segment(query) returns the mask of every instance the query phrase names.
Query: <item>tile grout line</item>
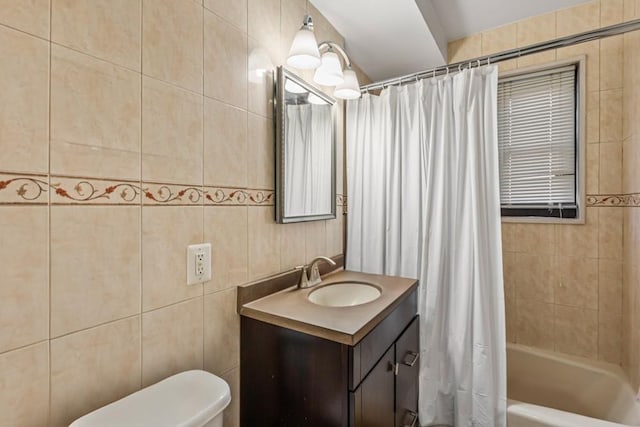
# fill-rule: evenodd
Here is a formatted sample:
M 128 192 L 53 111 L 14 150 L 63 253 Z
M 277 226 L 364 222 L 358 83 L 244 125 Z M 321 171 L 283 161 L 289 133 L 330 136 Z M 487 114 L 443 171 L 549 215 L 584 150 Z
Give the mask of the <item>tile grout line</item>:
M 204 243 L 205 237 L 205 196 L 204 198 L 205 190 L 205 140 L 206 136 L 205 134 L 206 128 L 205 123 L 206 119 L 205 114 L 206 114 L 205 105 L 206 100 L 204 95 L 205 91 L 205 53 L 206 49 L 205 44 L 205 15 L 207 10 L 204 5 L 204 0 L 202 3 L 202 30 L 201 34 L 202 38 L 202 67 L 201 71 L 202 75 L 202 123 L 201 121 L 202 131 L 201 172 L 202 182 L 201 180 L 203 197 L 202 204 L 202 218 L 201 239 Z M 204 369 L 205 363 L 205 324 L 204 320 L 205 312 L 204 305 L 205 285 L 201 283 L 202 289 L 202 365 L 202 369 Z M 213 259 L 210 260 L 212 277 L 213 279 Z M 213 256 L 213 247 L 210 252 Z
M 52 13 L 53 5 L 51 1 L 49 3 L 49 14 L 48 67 L 48 142 L 47 146 L 48 150 L 48 164 L 47 177 L 49 188 L 47 192 L 48 242 L 48 286 L 49 284 L 48 294 L 49 318 L 47 343 L 48 353 L 48 395 L 47 424 L 52 425 L 52 356 L 51 339 L 52 307 L 52 226 L 51 192 L 49 190 L 51 186 L 51 128 L 52 92 L 51 88 L 52 84 L 52 24 L 53 26 Z
M 143 169 L 143 131 L 144 93 L 143 52 L 144 30 L 144 0 L 140 0 L 139 6 L 140 10 L 140 96 L 140 125 L 139 168 L 139 187 L 141 192 L 139 203 L 139 283 L 139 310 L 138 329 L 140 360 L 140 371 L 139 388 L 143 387 L 143 360 L 144 356 L 143 349 L 143 299 L 144 295 L 143 284 L 143 277 L 144 273 L 143 268 L 143 201 L 142 187 L 143 179 L 142 173 Z

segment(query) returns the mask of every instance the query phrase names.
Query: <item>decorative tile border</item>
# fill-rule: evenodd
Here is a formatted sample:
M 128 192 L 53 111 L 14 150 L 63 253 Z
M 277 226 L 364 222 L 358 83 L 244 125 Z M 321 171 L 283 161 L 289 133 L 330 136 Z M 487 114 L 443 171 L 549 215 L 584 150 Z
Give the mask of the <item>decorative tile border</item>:
M 204 195 L 202 186 L 192 186 L 152 183 L 142 183 L 143 203 L 145 205 L 176 205 L 197 206 L 203 204 L 203 197 Z
M 253 206 L 269 206 L 274 205 L 275 194 L 273 190 L 253 189 L 232 188 L 218 187 L 205 187 L 205 206 L 209 205 L 214 206 L 219 205 L 242 206 L 246 205 Z
M 640 193 L 632 193 L 630 194 L 621 194 L 599 195 L 587 195 L 587 207 L 640 207 Z
M 24 175 L 0 174 L 0 205 L 30 204 L 34 204 L 38 205 L 47 204 L 49 199 L 49 184 L 47 175 Z
M 63 177 L 59 177 L 51 176 L 51 204 L 81 204 L 86 205 L 90 204 L 109 205 L 139 205 L 141 191 L 138 182 L 128 182 L 96 179 Z

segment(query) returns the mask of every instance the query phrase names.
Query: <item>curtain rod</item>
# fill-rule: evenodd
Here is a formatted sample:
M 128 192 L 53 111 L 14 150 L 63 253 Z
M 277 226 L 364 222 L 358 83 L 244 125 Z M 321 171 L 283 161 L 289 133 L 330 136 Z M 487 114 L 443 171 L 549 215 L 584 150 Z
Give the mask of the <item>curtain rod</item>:
M 371 90 L 383 89 L 385 87 L 395 85 L 400 85 L 426 78 L 428 78 L 465 68 L 470 68 L 474 65 L 496 63 L 516 58 L 523 56 L 591 41 L 622 34 L 632 31 L 640 30 L 640 19 L 629 21 L 578 34 L 555 39 L 550 41 L 533 44 L 525 47 L 513 49 L 494 54 L 482 56 L 471 59 L 450 64 L 394 78 L 384 80 L 359 87 L 362 93 Z

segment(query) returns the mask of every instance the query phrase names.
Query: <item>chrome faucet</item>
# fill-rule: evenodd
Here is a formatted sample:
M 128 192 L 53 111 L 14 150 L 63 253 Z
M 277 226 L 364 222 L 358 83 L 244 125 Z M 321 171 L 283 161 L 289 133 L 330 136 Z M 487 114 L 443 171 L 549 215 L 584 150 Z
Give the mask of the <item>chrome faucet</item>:
M 308 265 L 304 265 L 296 268 L 301 269 L 301 275 L 297 285 L 297 289 L 301 289 L 313 286 L 321 283 L 321 279 L 318 267 L 318 263 L 323 260 L 333 266 L 337 265 L 332 259 L 325 256 L 318 256 L 311 261 Z

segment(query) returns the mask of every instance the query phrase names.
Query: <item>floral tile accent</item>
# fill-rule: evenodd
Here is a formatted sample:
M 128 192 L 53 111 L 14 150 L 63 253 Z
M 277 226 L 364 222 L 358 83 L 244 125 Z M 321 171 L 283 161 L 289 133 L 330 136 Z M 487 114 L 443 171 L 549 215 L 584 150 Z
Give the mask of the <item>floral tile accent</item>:
M 187 205 L 192 206 L 203 205 L 204 201 L 204 192 L 202 186 L 175 185 L 170 184 L 148 183 L 142 183 L 143 205 Z
M 135 205 L 140 204 L 140 188 L 138 182 L 128 182 L 107 180 L 88 178 L 81 178 L 63 177 L 51 176 L 51 204 L 81 204 L 85 205 L 89 204 L 112 205 Z
M 205 205 L 219 205 L 242 206 L 247 204 L 250 196 L 249 191 L 246 189 L 214 187 L 205 187 L 204 193 L 205 201 Z
M 274 205 L 275 201 L 275 192 L 272 190 L 248 189 L 249 197 L 248 205 L 253 205 L 270 206 Z
M 587 206 L 598 207 L 598 206 L 613 207 L 640 207 L 640 193 L 635 193 L 631 194 L 622 194 L 600 195 L 587 195 Z
M 20 175 L 0 174 L 0 204 L 47 204 L 49 199 L 49 188 L 48 177 L 43 175 Z

